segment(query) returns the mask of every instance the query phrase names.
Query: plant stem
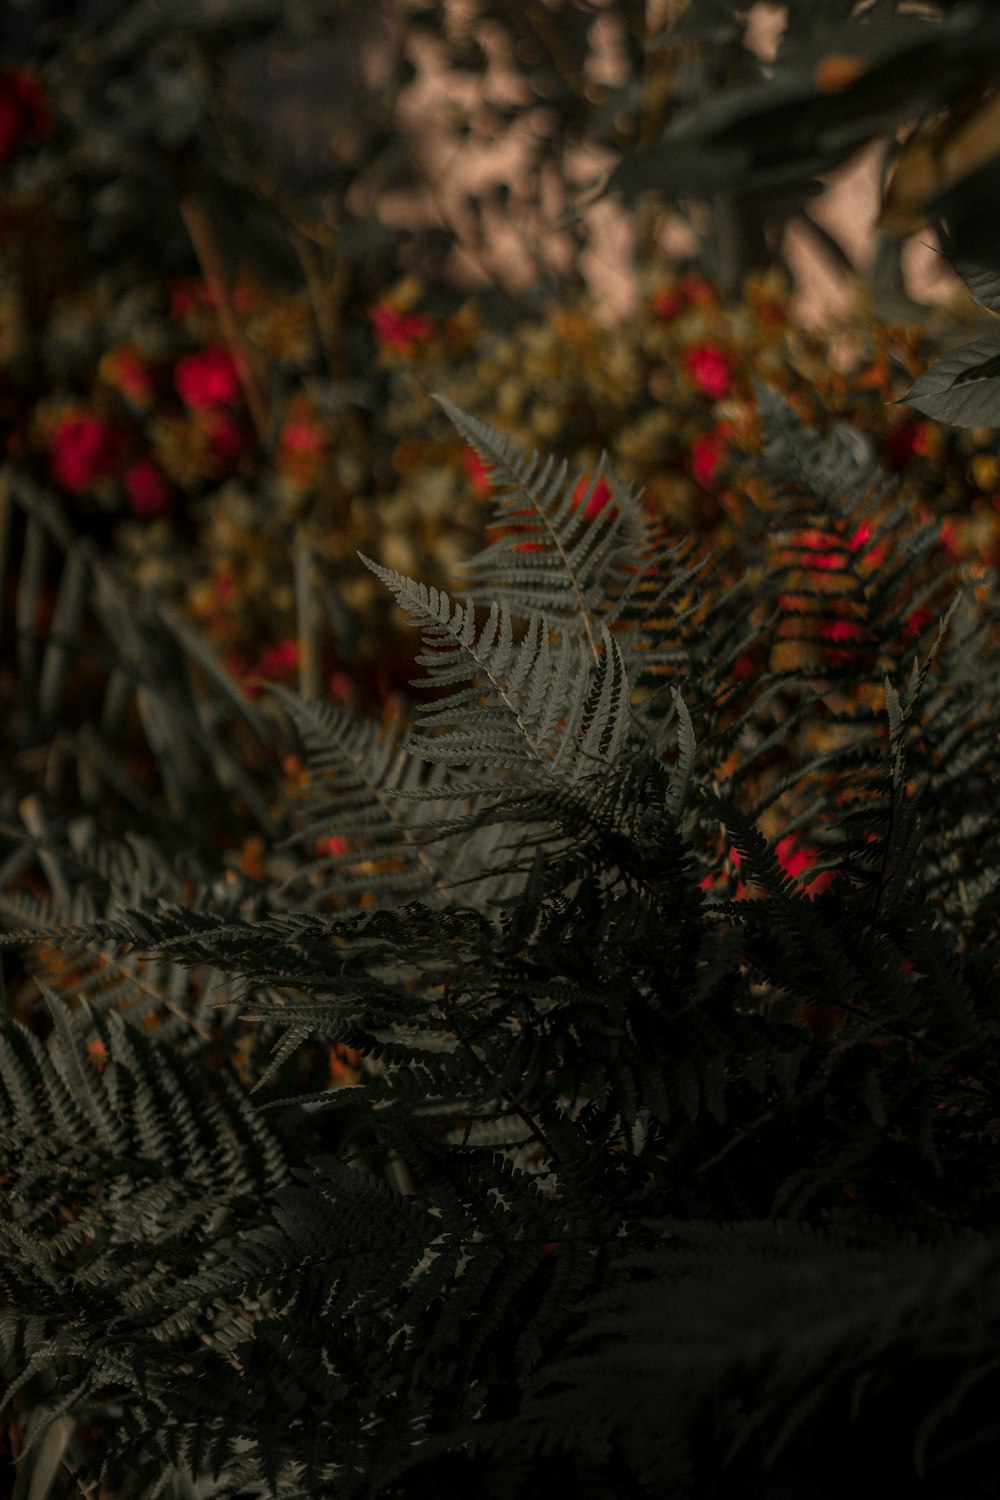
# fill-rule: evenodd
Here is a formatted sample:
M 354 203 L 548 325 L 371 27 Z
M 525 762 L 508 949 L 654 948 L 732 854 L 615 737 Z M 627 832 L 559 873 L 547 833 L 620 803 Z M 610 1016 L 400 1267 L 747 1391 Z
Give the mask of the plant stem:
M 258 441 L 263 447 L 267 440 L 270 426 L 268 406 L 250 349 L 234 312 L 224 263 L 214 228 L 204 203 L 196 191 L 189 191 L 181 194 L 179 205 L 180 212 L 217 312 L 223 337 L 234 359 L 238 375 Z

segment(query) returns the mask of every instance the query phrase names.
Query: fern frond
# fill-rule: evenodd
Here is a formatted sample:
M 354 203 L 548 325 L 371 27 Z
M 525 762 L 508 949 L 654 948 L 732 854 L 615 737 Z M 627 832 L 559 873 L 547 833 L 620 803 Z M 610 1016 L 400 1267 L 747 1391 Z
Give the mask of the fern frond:
M 553 641 L 544 615 L 532 614 L 519 641 L 514 641 L 510 608 L 505 600 L 494 601 L 484 625 L 477 630 L 473 602 L 452 605 L 447 593 L 417 583 L 362 556 L 362 560 L 394 594 L 413 622 L 424 629 L 424 641 L 433 650 L 417 659 L 429 668 L 428 687 L 466 684 L 439 702 L 419 705 L 420 722 L 408 736 L 407 748 L 424 759 L 460 766 L 490 766 L 540 778 L 550 776 L 550 762 L 558 750 L 558 719 L 580 721 L 588 680 L 579 641 L 574 635 Z
M 493 502 L 497 525 L 513 528 L 461 567 L 472 586 L 502 591 L 513 613 L 526 618 L 544 612 L 559 629 L 571 623 L 584 633 L 595 662 L 599 653 L 599 618 L 616 594 L 628 586 L 645 558 L 651 539 L 651 526 L 635 490 L 618 480 L 603 457 L 585 495 L 579 497 L 579 481 L 568 483 L 568 465 L 527 455 L 511 438 L 438 395 L 437 400 L 458 431 L 477 452 L 497 493 Z M 588 520 L 586 510 L 602 473 L 614 499 Z

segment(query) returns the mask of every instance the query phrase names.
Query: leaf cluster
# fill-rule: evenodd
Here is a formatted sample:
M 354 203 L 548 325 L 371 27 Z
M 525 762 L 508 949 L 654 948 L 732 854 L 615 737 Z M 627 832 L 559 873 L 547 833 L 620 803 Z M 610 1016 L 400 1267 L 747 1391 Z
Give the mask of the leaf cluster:
M 494 531 L 464 573 L 475 592 L 459 600 L 366 558 L 422 637 L 427 698 L 408 725 L 378 726 L 277 688 L 309 772 L 287 846 L 285 886 L 183 880 L 169 858 L 77 853 L 51 828 L 45 851 L 63 886 L 33 903 L 8 897 L 9 945 L 80 957 L 79 1000 L 45 987 L 53 1027 L 44 1041 L 11 1017 L 0 1028 L 6 1217 L 0 1334 L 7 1398 L 90 1419 L 103 1435 L 84 1475 L 153 1499 L 178 1472 L 219 1481 L 227 1495 L 413 1497 L 453 1490 L 528 1499 L 561 1483 L 604 1495 L 806 1493 L 857 1480 L 872 1432 L 880 1431 L 895 1474 L 973 1494 L 987 1457 L 997 1355 L 998 1123 L 996 732 L 996 600 L 956 601 L 926 567 L 936 528 L 909 521 L 876 460 L 804 429 L 788 405 L 762 397 L 766 471 L 778 505 L 735 557 L 657 535 L 640 499 L 605 466 L 609 502 L 593 515 L 567 467 L 526 454 L 491 426 L 442 404 L 487 469 L 495 492 Z M 837 598 L 859 629 L 821 672 L 807 655 L 781 666 L 784 625 L 820 638 L 832 570 L 801 539 L 821 528 L 839 560 Z M 355 1054 L 362 1080 L 345 1088 L 297 1085 L 293 1062 L 314 1044 Z M 240 1071 L 207 1027 L 213 997 L 227 1038 L 241 1019 L 275 1042 Z M 783 840 L 807 833 L 825 888 L 812 890 L 786 868 Z M 776 569 L 761 567 L 769 528 L 788 542 Z M 751 645 L 771 664 L 753 681 L 736 671 Z M 772 775 L 776 749 L 802 744 L 802 759 Z M 935 611 L 922 631 L 907 625 L 922 598 Z

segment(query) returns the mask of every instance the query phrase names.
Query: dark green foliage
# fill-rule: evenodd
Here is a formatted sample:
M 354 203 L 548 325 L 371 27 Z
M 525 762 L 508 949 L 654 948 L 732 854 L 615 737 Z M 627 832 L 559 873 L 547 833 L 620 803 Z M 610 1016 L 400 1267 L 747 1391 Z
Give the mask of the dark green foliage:
M 990 0 L 930 0 L 915 6 L 903 0 L 806 0 L 783 7 L 775 57 L 764 60 L 747 34 L 755 8 L 725 0 L 694 0 L 651 44 L 686 64 L 672 90 L 671 109 L 657 138 L 625 150 L 606 186 L 632 203 L 653 189 L 681 207 L 693 197 L 712 205 L 719 244 L 707 248 L 732 293 L 760 250 L 763 221 L 779 227 L 789 215 L 839 273 L 859 271 L 852 255 L 804 206 L 823 187 L 820 179 L 878 141 L 884 148 L 881 242 L 864 276 L 877 302 L 901 320 L 919 317 L 919 307 L 905 295 L 899 252 L 905 236 L 927 225 L 982 276 L 996 278 L 1000 214 L 1000 166 L 994 145 L 992 74 L 1000 51 L 1000 19 Z M 973 425 L 971 402 L 944 402 L 936 385 L 924 410 L 938 420 Z
M 1000 343 L 994 338 L 989 337 L 975 341 L 939 358 L 911 387 L 903 399 L 917 410 L 936 420 L 963 427 L 994 426 L 1000 407 Z
M 862 146 L 905 121 L 924 118 L 976 87 L 984 60 L 995 57 L 1000 38 L 993 10 L 981 0 L 954 6 L 935 0 L 917 14 L 898 0 L 881 0 L 863 7 L 837 0 L 809 0 L 789 7 L 776 64 L 749 81 L 709 97 L 678 113 L 655 144 L 626 157 L 611 177 L 610 186 L 630 196 L 654 187 L 672 194 L 701 196 L 722 190 L 742 193 L 801 185 L 847 160 Z M 657 39 L 661 46 L 682 39 L 710 45 L 744 29 L 747 17 L 743 6 L 695 1 L 676 26 Z M 831 60 L 850 61 L 850 70 L 839 77 L 825 78 L 822 65 Z
M 219 1476 L 223 1494 L 298 1497 L 542 1496 L 821 1495 L 850 1485 L 932 1496 L 987 1494 L 1000 1339 L 996 871 L 996 599 L 955 601 L 930 556 L 934 528 L 917 526 L 863 445 L 803 430 L 786 404 L 762 392 L 767 442 L 759 464 L 779 507 L 750 524 L 740 556 L 700 558 L 687 542 L 659 540 L 635 496 L 611 478 L 612 502 L 589 520 L 566 470 L 528 459 L 498 432 L 445 405 L 489 469 L 498 493 L 495 535 L 466 573 L 488 596 L 459 602 L 366 559 L 423 634 L 428 700 L 408 728 L 358 724 L 345 713 L 279 689 L 311 773 L 296 826 L 266 828 L 294 859 L 285 882 L 219 881 L 202 853 L 186 880 L 152 842 L 77 851 L 52 828 L 44 851 L 62 883 L 47 902 L 6 897 L 11 943 L 61 952 L 80 964 L 80 1004 L 46 991 L 53 1027 L 46 1041 L 7 1020 L 0 1049 L 6 1205 L 0 1334 L 9 1398 L 88 1416 L 103 1432 L 92 1468 L 124 1494 L 162 1495 L 176 1472 Z M 362 1081 L 328 1089 L 314 1064 L 288 1071 L 317 1042 L 355 1049 Z M 807 836 L 832 883 L 811 893 L 785 867 L 782 838 Z M 240 1021 L 261 1025 L 275 1052 L 234 1064 Z M 828 575 L 837 572 L 836 614 L 857 626 L 831 655 L 821 628 L 833 608 Z M 799 660 L 767 666 L 790 618 L 804 626 Z M 842 567 L 819 562 L 801 536 L 820 527 Z M 763 664 L 753 678 L 735 669 L 751 647 Z M 324 834 L 344 840 L 337 853 L 312 857 Z M 744 891 L 721 868 L 733 848 Z

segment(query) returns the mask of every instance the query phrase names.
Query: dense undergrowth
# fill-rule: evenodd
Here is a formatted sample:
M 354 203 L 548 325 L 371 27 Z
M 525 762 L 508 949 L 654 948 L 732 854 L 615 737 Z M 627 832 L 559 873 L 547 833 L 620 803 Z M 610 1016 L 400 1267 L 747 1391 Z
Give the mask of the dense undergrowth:
M 0 693 L 0 913 L 5 927 L 0 1055 L 0 1414 L 21 1500 L 56 1492 L 114 1497 L 483 1497 L 824 1496 L 846 1487 L 954 1499 L 993 1494 L 998 1356 L 997 681 L 1000 466 L 994 429 L 941 427 L 899 399 L 939 352 L 940 401 L 990 403 L 992 367 L 946 351 L 989 318 L 962 292 L 924 325 L 883 324 L 862 292 L 836 332 L 800 329 L 782 272 L 754 274 L 732 300 L 697 265 L 641 273 L 636 317 L 609 328 L 587 298 L 468 299 L 411 275 L 378 290 L 315 274 L 296 290 L 224 262 L 204 197 L 182 199 L 202 274 L 158 274 L 65 233 L 81 202 L 45 162 L 8 179 L 1 231 Z M 37 79 L 0 68 L 0 164 L 54 129 Z M 968 285 L 996 311 L 996 275 L 980 266 Z
M 106 832 L 101 809 L 57 817 L 36 789 L 16 803 L 29 836 L 7 826 L 9 874 L 37 859 L 47 887 L 3 898 L 42 1002 L 4 1026 L 6 1376 L 17 1411 L 79 1422 L 80 1476 L 123 1493 L 162 1494 L 177 1472 L 218 1475 L 225 1493 L 421 1495 L 449 1486 L 529 1497 L 559 1482 L 602 1494 L 816 1494 L 867 1475 L 874 1430 L 889 1471 L 920 1493 L 974 1493 L 987 1476 L 996 1320 L 987 1272 L 996 1248 L 995 598 L 981 566 L 958 595 L 940 531 L 854 424 L 811 430 L 779 394 L 755 387 L 759 453 L 746 445 L 739 544 L 705 556 L 696 537 L 669 534 L 606 460 L 585 474 L 530 458 L 503 433 L 443 402 L 496 493 L 489 542 L 463 572 L 474 601 L 461 604 L 376 559 L 362 559 L 423 635 L 429 702 L 389 723 L 278 686 L 248 702 L 190 624 L 168 610 L 123 622 L 117 645 L 136 641 L 129 680 L 174 812 Z M 235 866 L 186 828 L 210 815 L 200 753 L 235 811 L 253 807 L 256 867 Z M 299 787 L 292 805 L 275 788 L 294 730 Z M 97 612 L 113 622 L 100 560 L 91 558 Z M 255 760 L 241 761 L 234 724 L 256 739 Z

